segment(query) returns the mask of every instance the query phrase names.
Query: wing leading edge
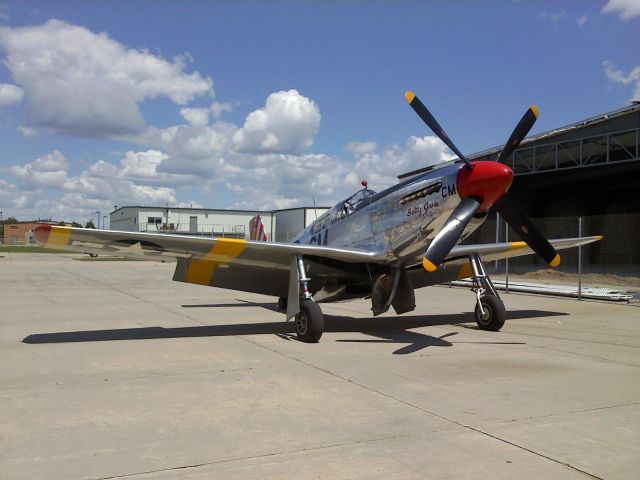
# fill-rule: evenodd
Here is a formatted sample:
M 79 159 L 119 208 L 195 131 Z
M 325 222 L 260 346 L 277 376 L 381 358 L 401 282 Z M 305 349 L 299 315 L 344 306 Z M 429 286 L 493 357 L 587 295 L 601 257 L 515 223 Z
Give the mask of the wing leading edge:
M 298 255 L 331 259 L 343 263 L 386 263 L 389 258 L 380 254 L 363 250 L 315 245 L 290 244 L 226 238 L 196 237 L 179 235 L 99 230 L 46 225 L 38 225 L 34 231 L 35 240 L 47 247 L 83 253 L 109 255 L 156 261 L 178 261 L 173 280 L 184 282 L 280 296 L 287 295 L 291 257 Z

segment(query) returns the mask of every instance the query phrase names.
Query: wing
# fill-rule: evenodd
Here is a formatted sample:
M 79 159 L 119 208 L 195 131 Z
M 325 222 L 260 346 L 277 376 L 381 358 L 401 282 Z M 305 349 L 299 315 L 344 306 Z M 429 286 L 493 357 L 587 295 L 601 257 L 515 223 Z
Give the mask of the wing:
M 311 259 L 315 257 L 333 260 L 340 264 L 387 263 L 387 256 L 363 250 L 312 245 L 267 242 L 225 238 L 200 237 L 154 233 L 128 232 L 75 228 L 45 225 L 39 225 L 33 230 L 36 240 L 47 247 L 86 253 L 121 256 L 147 260 L 178 262 L 173 279 L 184 282 L 287 297 L 291 259 L 294 255 L 302 255 Z M 313 263 L 310 275 L 329 274 L 332 268 Z
M 419 288 L 465 278 L 472 277 L 472 271 L 468 256 L 479 253 L 483 261 L 487 262 L 532 254 L 535 253 L 523 242 L 506 242 L 504 243 L 459 245 L 452 249 L 444 263 L 434 273 L 428 273 L 420 266 L 408 271 L 409 276 L 414 287 Z M 591 236 L 586 237 L 548 240 L 556 250 L 560 250 L 584 245 L 601 240 L 603 236 Z
M 467 257 L 473 254 L 478 254 L 482 256 L 483 261 L 493 261 L 508 258 L 526 255 L 534 253 L 532 249 L 528 247 L 526 243 L 522 241 L 511 242 L 487 244 L 458 245 L 452 249 L 450 253 L 447 257 L 448 260 L 463 257 Z M 556 250 L 560 250 L 585 245 L 602 239 L 602 236 L 592 236 L 586 237 L 548 240 Z

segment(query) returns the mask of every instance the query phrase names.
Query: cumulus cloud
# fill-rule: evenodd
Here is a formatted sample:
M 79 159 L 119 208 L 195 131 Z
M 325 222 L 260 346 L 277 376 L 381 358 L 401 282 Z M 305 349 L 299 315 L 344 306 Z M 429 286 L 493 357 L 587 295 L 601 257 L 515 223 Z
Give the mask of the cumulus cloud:
M 215 119 L 219 119 L 224 112 L 228 112 L 228 113 L 232 112 L 233 107 L 231 102 L 215 102 L 211 105 L 210 110 Z
M 226 181 L 226 187 L 233 192 L 237 192 L 242 200 L 233 206 L 240 208 L 286 208 L 303 205 L 311 205 L 314 198 L 317 205 L 329 206 L 360 188 L 361 179 L 367 179 L 371 189 L 379 191 L 396 183 L 398 174 L 453 159 L 446 146 L 437 137 L 427 136 L 425 137 L 410 137 L 404 146 L 389 145 L 379 149 L 374 142 L 352 142 L 344 148 L 352 153 L 352 158 L 344 158 L 320 154 L 281 154 L 247 155 L 240 173 L 234 175 Z
M 613 62 L 608 60 L 603 62 L 603 66 L 607 77 L 612 81 L 624 85 L 634 85 L 635 90 L 631 101 L 640 101 L 640 66 L 637 66 L 631 70 L 627 75 L 621 70 L 616 68 Z
M 300 153 L 312 145 L 320 125 L 321 116 L 318 106 L 310 99 L 302 95 L 296 90 L 273 92 L 267 99 L 265 107 L 254 111 L 248 115 L 242 127 L 233 136 L 234 145 L 237 151 L 255 153 Z
M 157 172 L 157 167 L 166 156 L 161 152 L 153 150 L 138 152 L 128 151 L 117 164 L 100 160 L 75 176 L 70 173 L 70 163 L 58 150 L 23 165 L 15 165 L 8 170 L 22 184 L 18 187 L 3 180 L 0 184 L 0 199 L 5 204 L 5 197 L 11 196 L 14 208 L 22 210 L 24 215 L 36 216 L 45 218 L 84 219 L 88 210 L 108 211 L 113 205 L 163 205 L 167 203 L 173 204 L 177 202 L 175 189 L 165 185 L 170 184 L 180 184 L 180 177 Z
M 345 151 L 349 152 L 355 155 L 360 155 L 373 153 L 377 150 L 377 146 L 376 142 L 351 142 L 345 146 Z
M 588 19 L 587 15 L 584 14 L 577 19 L 577 23 L 579 27 L 582 27 L 587 23 Z
M 346 183 L 353 188 L 357 186 L 362 179 L 367 179 L 371 187 L 375 189 L 385 188 L 397 182 L 397 174 L 404 173 L 451 160 L 453 157 L 444 143 L 435 136 L 426 136 L 422 137 L 410 136 L 403 147 L 392 145 L 387 146 L 380 150 L 354 152 L 355 162 L 346 176 Z
M 198 126 L 206 126 L 209 122 L 209 109 L 203 108 L 181 108 L 180 113 L 186 121 L 193 125 Z
M 24 91 L 19 87 L 15 85 L 9 84 L 0 83 L 0 107 L 5 106 L 9 106 L 17 104 L 21 102 L 24 95 Z
M 24 181 L 26 186 L 33 187 L 61 187 L 67 179 L 67 172 L 69 168 L 69 163 L 63 155 L 56 150 L 51 153 L 44 155 L 32 162 L 22 165 L 15 165 L 9 169 L 12 174 Z
M 223 159 L 229 154 L 232 138 L 238 127 L 232 124 L 223 122 L 217 122 L 211 126 L 183 125 L 175 126 L 153 132 L 149 138 L 149 142 L 167 153 L 169 157 L 164 160 L 160 166 L 161 171 L 173 173 L 204 175 L 209 176 L 222 173 L 215 168 L 220 166 Z
M 6 64 L 16 82 L 24 88 L 28 109 L 28 118 L 31 126 L 43 127 L 69 134 L 93 137 L 104 137 L 141 132 L 146 124 L 139 109 L 140 102 L 157 97 L 166 97 L 178 105 L 184 105 L 198 96 L 213 95 L 213 83 L 210 77 L 203 77 L 199 72 L 185 73 L 187 57 L 178 57 L 170 61 L 143 50 L 131 49 L 112 39 L 105 33 L 96 34 L 85 28 L 57 20 L 51 20 L 42 25 L 14 28 L 0 27 L 0 46 L 7 54 Z
M 184 108 L 181 112 L 188 123 L 161 129 L 151 127 L 137 137 L 138 143 L 149 146 L 139 151 L 127 151 L 116 161 L 98 160 L 77 174 L 70 173 L 70 164 L 59 151 L 55 151 L 23 165 L 15 165 L 9 170 L 17 179 L 24 197 L 25 212 L 41 212 L 50 207 L 49 217 L 66 212 L 70 219 L 75 212 L 91 210 L 106 211 L 114 205 L 152 205 L 177 204 L 176 190 L 188 186 L 211 192 L 221 190 L 231 192 L 228 203 L 214 206 L 253 209 L 285 208 L 303 205 L 331 205 L 360 188 L 360 180 L 367 178 L 371 189 L 379 191 L 396 183 L 398 174 L 451 159 L 451 155 L 446 146 L 434 136 L 409 137 L 403 145 L 380 145 L 371 141 L 354 141 L 345 146 L 346 155 L 342 156 L 308 153 L 303 150 L 312 144 L 319 126 L 320 113 L 315 103 L 294 90 L 272 93 L 267 99 L 264 107 L 249 113 L 242 126 L 217 120 L 211 123 L 204 123 L 205 114 L 199 109 Z M 265 145 L 271 136 L 276 137 L 272 144 Z
M 609 0 L 606 5 L 602 8 L 602 12 L 606 14 L 611 13 L 618 14 L 621 19 L 626 20 L 636 17 L 640 15 L 640 1 L 636 0 Z

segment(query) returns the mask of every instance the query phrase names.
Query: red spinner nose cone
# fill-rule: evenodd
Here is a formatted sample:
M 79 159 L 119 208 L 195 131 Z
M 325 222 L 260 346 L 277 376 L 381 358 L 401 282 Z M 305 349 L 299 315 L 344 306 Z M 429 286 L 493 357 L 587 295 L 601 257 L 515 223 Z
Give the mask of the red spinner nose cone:
M 45 224 L 37 224 L 33 231 L 34 236 L 37 242 L 41 244 L 46 244 L 48 240 L 50 233 L 51 229 L 51 225 Z
M 513 180 L 513 172 L 508 166 L 498 162 L 480 161 L 476 161 L 472 170 L 465 168 L 461 168 L 457 177 L 457 185 L 459 194 L 461 198 L 471 197 L 475 197 L 481 200 L 481 204 L 478 210 L 486 210 L 501 198 L 507 191 L 510 187 Z

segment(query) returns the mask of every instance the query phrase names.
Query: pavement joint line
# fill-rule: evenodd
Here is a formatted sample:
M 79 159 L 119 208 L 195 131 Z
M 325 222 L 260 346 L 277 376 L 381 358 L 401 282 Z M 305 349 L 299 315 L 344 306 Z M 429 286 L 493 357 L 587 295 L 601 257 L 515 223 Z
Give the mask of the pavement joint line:
M 113 480 L 130 477 L 182 470 L 204 467 L 249 460 L 288 455 L 324 450 L 333 448 L 372 443 L 389 440 L 404 438 L 415 437 L 417 434 L 406 434 L 402 435 L 393 435 L 373 438 L 366 440 L 358 440 L 347 442 L 331 444 L 286 451 L 268 453 L 257 455 L 227 459 L 216 461 L 199 463 L 146 471 L 136 472 L 126 474 L 104 477 L 91 477 L 86 480 Z M 447 429 L 433 431 L 435 432 L 449 430 Z
M 209 375 L 221 373 L 233 373 L 250 371 L 255 370 L 266 370 L 276 368 L 276 366 L 270 366 L 266 367 L 252 367 L 237 369 L 223 369 L 207 371 L 202 371 L 185 373 L 167 374 L 161 374 L 141 376 L 115 378 L 109 379 L 80 381 L 74 382 L 59 382 L 47 384 L 29 385 L 13 387 L 1 387 L 0 391 L 5 391 L 27 389 L 39 388 L 73 386 L 78 385 L 121 382 L 130 381 L 179 377 L 184 377 L 196 375 Z
M 575 343 L 586 343 L 606 345 L 622 347 L 633 348 L 640 348 L 640 345 L 634 345 L 603 341 L 598 341 L 590 340 L 575 338 L 570 338 L 558 336 L 546 335 L 535 334 L 529 333 L 505 332 L 506 333 L 510 333 L 521 336 L 527 337 L 527 336 L 531 337 L 548 338 L 567 341 Z
M 182 312 L 163 307 L 156 303 L 152 302 L 126 291 L 87 276 L 80 273 L 67 270 L 63 268 L 59 267 L 59 269 L 71 275 L 76 275 L 96 284 L 129 297 L 146 304 L 189 320 L 200 325 L 206 325 L 206 324 Z
M 462 428 L 470 430 L 498 441 L 512 446 L 557 464 L 561 465 L 595 480 L 604 480 L 604 479 L 561 460 L 549 456 L 495 435 L 481 429 L 447 417 L 423 408 L 409 402 L 342 376 L 336 373 L 287 354 L 278 351 L 254 341 L 243 338 L 242 339 L 257 346 L 300 363 L 346 382 L 354 385 L 412 408 L 422 412 L 439 418 L 457 425 Z
M 517 331 L 515 331 L 518 327 L 523 326 L 540 330 L 550 325 L 554 325 L 556 324 L 541 321 L 539 322 L 535 321 L 531 322 L 514 319 L 510 321 L 508 317 L 508 311 L 507 314 L 507 321 L 509 326 L 514 329 L 502 332 L 503 333 L 518 335 L 530 335 L 534 336 L 537 334 L 522 334 Z M 565 333 L 578 334 L 584 333 L 582 329 L 574 328 L 564 323 L 563 322 L 561 332 Z M 599 332 L 600 336 L 626 338 L 629 336 L 627 335 L 608 331 Z M 580 339 L 570 339 L 575 341 Z M 556 337 L 560 338 L 564 339 L 564 337 Z M 561 318 L 565 316 L 566 315 L 562 315 Z M 556 338 L 555 336 L 550 338 Z
M 550 350 L 551 351 L 562 353 L 569 355 L 592 359 L 595 360 L 599 360 L 607 363 L 611 363 L 624 366 L 636 368 L 640 368 L 640 365 L 623 362 L 616 360 L 609 359 L 609 358 L 592 355 L 586 354 L 588 353 L 575 352 L 564 350 L 557 348 L 564 345 L 554 346 L 546 346 L 542 345 L 535 348 Z
M 640 405 L 640 402 L 631 402 L 631 403 L 612 405 L 579 410 L 563 412 L 554 413 L 543 415 L 531 416 L 506 420 L 501 421 L 500 424 L 507 424 L 524 421 L 530 420 L 534 420 L 558 416 L 565 415 L 572 415 L 591 412 L 612 409 L 628 407 L 633 406 Z

